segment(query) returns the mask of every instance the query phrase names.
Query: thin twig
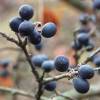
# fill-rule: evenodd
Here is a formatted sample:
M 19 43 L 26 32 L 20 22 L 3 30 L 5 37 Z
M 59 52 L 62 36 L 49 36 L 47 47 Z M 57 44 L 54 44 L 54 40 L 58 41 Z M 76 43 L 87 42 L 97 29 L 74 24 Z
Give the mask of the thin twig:
M 72 72 L 72 70 L 68 72 L 63 74 L 59 75 L 53 77 L 47 78 L 44 79 L 44 84 L 50 82 L 51 81 L 55 81 L 53 80 L 57 81 L 61 79 L 66 78 L 70 79 L 74 77 L 74 76 L 78 74 L 78 71 L 74 71 L 74 69 Z
M 17 45 L 19 45 L 19 43 L 17 42 L 18 41 L 13 38 L 6 35 L 6 33 L 4 33 L 0 32 L 0 35 L 5 38 L 9 41 L 16 44 Z
M 73 69 L 68 72 L 60 75 L 58 75 L 53 77 L 45 78 L 44 80 L 44 84 L 49 82 L 52 81 L 57 81 L 64 78 L 72 79 L 74 76 L 78 75 L 78 71 L 77 71 Z M 94 71 L 96 71 L 100 70 L 100 67 L 96 68 L 94 68 Z
M 43 85 L 43 79 L 45 75 L 45 71 L 43 71 L 43 73 L 39 81 L 40 81 L 38 86 L 38 90 L 36 96 L 37 100 L 40 100 L 42 95 L 44 91 L 43 92 L 43 87 L 44 83 Z
M 0 87 L 0 91 L 7 92 L 11 93 L 13 95 L 18 94 L 16 95 L 21 95 L 33 98 L 36 96 L 32 93 L 29 93 L 21 90 L 12 88 Z
M 26 56 L 28 63 L 29 61 L 30 67 L 31 65 L 32 72 L 35 76 L 37 81 L 39 81 L 39 75 L 35 68 L 35 65 L 32 63 L 30 55 L 29 55 L 27 50 L 25 46 L 24 46 L 22 47 L 21 47 L 24 52 L 24 53 Z
M 87 59 L 81 64 L 85 64 L 89 62 L 90 60 L 91 62 L 91 60 L 94 56 L 100 52 L 100 46 L 99 48 L 91 53 L 89 57 L 87 57 Z

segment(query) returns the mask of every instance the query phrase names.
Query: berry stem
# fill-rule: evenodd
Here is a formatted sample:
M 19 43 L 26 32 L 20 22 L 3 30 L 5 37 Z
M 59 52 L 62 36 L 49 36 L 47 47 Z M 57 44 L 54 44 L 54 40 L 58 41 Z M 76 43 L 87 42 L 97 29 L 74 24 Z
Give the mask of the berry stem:
M 36 96 L 37 100 L 40 100 L 43 93 L 43 79 L 45 75 L 45 71 L 44 71 L 39 81 L 40 81 L 38 86 L 38 90 Z
M 39 75 L 35 68 L 35 67 L 31 61 L 31 59 L 26 48 L 26 45 L 23 45 L 23 43 L 19 36 L 19 35 L 16 34 L 18 38 L 19 42 L 13 38 L 10 37 L 5 34 L 7 33 L 4 33 L 0 32 L 0 35 L 5 38 L 9 41 L 16 44 L 16 45 L 22 49 L 26 56 L 27 60 L 29 63 L 31 67 L 32 71 L 32 72 L 35 76 L 38 83 L 39 77 Z
M 47 78 L 44 79 L 44 84 L 45 84 L 51 81 L 57 81 L 61 79 L 66 78 L 70 79 L 74 77 L 74 76 L 78 74 L 78 71 L 76 71 L 72 70 L 68 72 L 63 74 L 59 75 L 53 77 Z
M 87 59 L 81 64 L 85 64 L 88 63 L 90 60 L 91 62 L 91 60 L 94 56 L 100 52 L 100 46 L 99 48 L 92 52 L 88 58 L 87 56 Z
M 25 54 L 28 62 L 29 62 L 30 65 L 32 70 L 32 72 L 35 76 L 38 83 L 39 80 L 39 75 L 35 68 L 35 64 L 34 66 L 29 55 L 25 46 L 24 46 L 22 47 L 21 47 Z
M 53 77 L 45 78 L 44 80 L 44 84 L 45 84 L 51 81 L 57 81 L 64 78 L 72 79 L 74 76 L 78 75 L 78 70 L 72 69 L 68 72 L 60 75 L 58 75 Z M 96 71 L 100 70 L 100 67 L 96 68 L 94 68 L 94 71 Z

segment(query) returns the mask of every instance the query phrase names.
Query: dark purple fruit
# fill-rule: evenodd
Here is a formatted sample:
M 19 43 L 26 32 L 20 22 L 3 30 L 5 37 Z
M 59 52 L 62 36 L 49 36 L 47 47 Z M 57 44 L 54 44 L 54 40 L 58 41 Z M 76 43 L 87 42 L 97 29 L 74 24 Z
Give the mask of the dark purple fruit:
M 93 78 L 93 77 L 95 73 L 93 68 L 89 65 L 81 65 L 79 69 L 79 74 L 81 78 L 85 79 L 89 79 Z
M 30 35 L 33 31 L 34 30 L 33 25 L 30 21 L 25 21 L 21 23 L 19 27 L 19 31 L 21 36 L 26 36 Z
M 52 81 L 48 83 L 43 87 L 48 91 L 54 91 L 56 88 L 56 81 Z
M 23 19 L 28 20 L 32 18 L 34 14 L 34 11 L 32 6 L 27 4 L 22 5 L 19 9 L 19 14 Z
M 52 60 L 47 60 L 49 61 L 44 61 L 42 65 L 42 70 L 43 68 L 45 72 L 49 72 L 53 70 L 55 68 L 54 63 L 54 61 Z
M 69 65 L 69 61 L 68 58 L 67 58 L 64 56 L 58 56 L 57 58 L 56 56 L 55 62 L 55 66 L 56 70 L 61 71 L 59 72 L 64 72 L 68 70 Z
M 41 67 L 44 61 L 48 60 L 48 57 L 46 56 L 47 55 L 42 54 L 38 55 L 32 56 L 31 61 L 32 59 L 32 63 L 36 66 Z
M 16 33 L 20 32 L 18 30 L 19 26 L 23 21 L 23 19 L 19 17 L 14 17 L 10 20 L 9 25 L 12 31 L 16 32 Z
M 76 91 L 80 93 L 87 93 L 88 92 L 90 87 L 88 81 L 84 79 L 80 78 L 74 78 L 73 80 L 73 84 Z
M 49 38 L 53 37 L 56 33 L 57 32 L 57 28 L 55 24 L 51 22 L 48 22 L 50 23 L 47 23 L 43 26 L 42 30 L 42 34 L 45 38 Z

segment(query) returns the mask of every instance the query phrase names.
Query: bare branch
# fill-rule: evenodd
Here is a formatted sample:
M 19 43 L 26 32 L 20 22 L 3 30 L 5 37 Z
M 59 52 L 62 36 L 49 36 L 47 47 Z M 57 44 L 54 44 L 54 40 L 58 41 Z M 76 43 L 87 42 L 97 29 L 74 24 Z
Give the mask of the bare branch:
M 4 33 L 0 32 L 0 35 L 9 41 L 15 43 L 17 45 L 19 45 L 19 43 L 17 42 L 18 41 L 13 38 L 8 36 Z
M 32 93 L 29 93 L 21 90 L 12 88 L 0 87 L 0 91 L 12 93 L 10 94 L 14 95 L 16 94 L 19 95 L 25 96 L 33 98 L 36 96 Z
M 93 51 L 89 57 L 87 57 L 87 59 L 81 64 L 85 64 L 89 62 L 90 60 L 91 62 L 91 60 L 94 56 L 100 52 L 100 46 L 97 50 Z
M 74 76 L 78 74 L 78 71 L 76 71 L 72 70 L 68 72 L 63 74 L 59 75 L 53 77 L 47 78 L 44 79 L 44 84 L 50 82 L 51 81 L 55 81 L 53 80 L 57 81 L 61 79 L 66 78 L 70 79 L 74 77 Z
M 44 79 L 44 84 L 45 84 L 51 81 L 57 81 L 64 78 L 72 79 L 74 76 L 78 75 L 78 71 L 77 71 L 73 69 L 68 72 L 60 75 L 58 75 L 53 77 L 47 78 Z M 96 68 L 94 68 L 94 71 L 96 71 L 100 70 L 100 67 Z

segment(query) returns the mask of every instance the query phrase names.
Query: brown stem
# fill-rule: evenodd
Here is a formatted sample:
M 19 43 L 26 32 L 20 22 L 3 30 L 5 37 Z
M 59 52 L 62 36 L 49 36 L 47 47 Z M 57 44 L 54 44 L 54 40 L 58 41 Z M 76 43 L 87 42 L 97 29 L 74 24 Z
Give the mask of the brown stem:
M 45 75 L 45 71 L 44 71 L 39 81 L 41 81 L 39 83 L 38 90 L 36 96 L 37 100 L 40 100 L 43 93 L 43 79 Z
M 28 62 L 29 62 L 30 66 L 31 66 L 32 72 L 35 76 L 37 81 L 39 81 L 39 75 L 35 68 L 35 66 L 32 62 L 30 57 L 25 46 L 22 47 L 21 45 L 21 47 L 24 52 Z

